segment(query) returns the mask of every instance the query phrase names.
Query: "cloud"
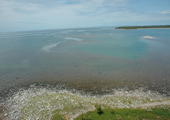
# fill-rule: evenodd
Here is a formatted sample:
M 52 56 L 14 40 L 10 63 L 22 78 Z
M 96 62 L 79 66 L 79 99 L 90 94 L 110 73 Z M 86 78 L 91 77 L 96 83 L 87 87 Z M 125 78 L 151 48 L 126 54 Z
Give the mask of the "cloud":
M 67 10 L 75 12 L 82 11 L 89 13 L 91 12 L 95 12 L 97 13 L 104 9 L 109 9 L 108 6 L 121 6 L 126 5 L 128 0 L 80 0 L 82 1 L 76 0 L 62 0 L 64 1 L 58 0 L 54 2 L 41 2 L 43 1 L 37 3 L 35 0 L 31 3 L 29 0 L 25 2 L 24 2 L 20 0 L 1 0 L 0 3 L 0 11 L 6 13 L 7 11 L 7 13 L 11 12 L 14 13 L 14 12 L 18 13 L 22 11 L 27 11 L 26 13 L 28 13 L 28 11 L 33 12 L 33 13 L 45 11 L 50 12 L 51 10 L 62 11 L 63 9 L 67 9 Z M 50 8 L 49 6 L 50 4 Z
M 56 1 L 53 5 L 49 6 L 52 3 L 48 2 L 49 3 L 43 2 L 32 2 L 28 1 L 24 2 L 19 0 L 1 0 L 0 3 L 0 12 L 3 19 L 0 20 L 2 22 L 18 22 L 16 23 L 23 22 L 34 22 L 32 21 L 39 22 L 45 24 L 49 24 L 54 23 L 55 26 L 55 21 L 60 24 L 64 21 L 70 23 L 81 21 L 86 21 L 87 18 L 89 20 L 95 18 L 95 16 L 103 14 L 110 10 L 108 10 L 107 6 L 121 6 L 126 4 L 128 0 L 81 0 L 83 1 L 75 0 Z
M 159 13 L 163 14 L 170 14 L 170 10 L 166 10 L 168 11 L 163 11 Z
M 0 17 L 1 15 L 0 24 L 1 28 L 0 29 L 2 31 L 6 29 L 7 30 L 13 30 L 42 29 L 68 28 L 75 27 L 86 27 L 97 26 L 116 25 L 118 24 L 131 22 L 142 21 L 161 19 L 168 18 L 165 14 L 166 12 L 166 15 L 169 11 L 163 12 L 164 16 L 162 18 L 152 14 L 148 14 L 140 12 L 140 13 L 136 10 L 132 10 L 130 5 L 129 4 L 130 0 L 0 0 Z M 137 5 L 135 5 L 139 3 L 137 3 L 133 4 L 134 7 L 138 9 Z

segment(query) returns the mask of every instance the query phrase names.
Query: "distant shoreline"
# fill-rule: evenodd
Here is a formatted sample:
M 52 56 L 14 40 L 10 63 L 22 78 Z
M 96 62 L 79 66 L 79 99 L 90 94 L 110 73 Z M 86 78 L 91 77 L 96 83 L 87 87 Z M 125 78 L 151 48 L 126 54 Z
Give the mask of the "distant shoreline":
M 127 26 L 117 27 L 114 29 L 170 29 L 170 25 L 162 25 L 158 26 Z

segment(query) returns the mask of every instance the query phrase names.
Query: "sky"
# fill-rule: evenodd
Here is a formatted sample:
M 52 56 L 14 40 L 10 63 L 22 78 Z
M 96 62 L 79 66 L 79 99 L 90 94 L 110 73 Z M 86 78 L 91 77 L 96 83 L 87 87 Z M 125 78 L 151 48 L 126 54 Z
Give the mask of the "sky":
M 170 25 L 170 0 L 0 0 L 0 32 L 17 31 L 38 30 L 49 29 L 72 28 L 88 27 L 111 26 L 122 26 L 145 25 Z

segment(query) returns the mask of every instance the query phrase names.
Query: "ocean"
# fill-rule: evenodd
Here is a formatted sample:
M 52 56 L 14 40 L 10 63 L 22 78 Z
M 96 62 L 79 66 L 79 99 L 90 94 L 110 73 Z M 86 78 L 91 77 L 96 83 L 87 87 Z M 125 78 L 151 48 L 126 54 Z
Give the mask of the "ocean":
M 2 94 L 4 89 L 14 87 L 20 87 L 24 85 L 39 84 L 49 84 L 54 85 L 63 84 L 66 86 L 87 92 L 98 94 L 106 93 L 108 89 L 125 87 L 130 90 L 141 87 L 144 87 L 150 90 L 156 91 L 170 95 L 170 87 L 169 89 L 170 81 L 170 29 L 143 29 L 127 30 L 115 29 L 111 27 L 100 27 L 96 28 L 87 28 L 65 29 L 30 31 L 12 32 L 8 32 L 0 33 L 0 89 Z

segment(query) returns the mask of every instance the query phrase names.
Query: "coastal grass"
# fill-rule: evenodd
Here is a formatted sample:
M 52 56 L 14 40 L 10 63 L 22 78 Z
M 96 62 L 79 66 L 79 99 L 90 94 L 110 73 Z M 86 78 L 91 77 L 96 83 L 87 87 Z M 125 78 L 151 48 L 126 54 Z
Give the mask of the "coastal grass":
M 96 107 L 96 110 L 94 111 L 90 111 L 84 114 L 82 114 L 73 120 L 159 120 L 170 120 L 170 106 L 166 106 L 166 108 L 161 106 L 157 106 L 159 107 L 155 107 L 148 110 L 147 109 L 135 108 L 137 109 L 131 108 L 125 108 L 121 109 L 119 108 L 111 109 L 113 108 L 104 109 Z M 100 113 L 102 114 L 99 114 Z
M 123 113 L 126 113 L 127 110 L 134 112 L 133 108 L 140 105 L 159 101 L 160 102 L 165 100 L 165 97 L 162 96 L 156 93 L 146 92 L 141 91 L 143 90 L 129 91 L 122 91 L 118 90 L 120 91 L 115 91 L 114 94 L 97 96 L 85 95 L 84 95 L 77 93 L 72 93 L 68 91 L 57 91 L 52 93 L 48 93 L 38 94 L 34 96 L 29 98 L 26 103 L 22 108 L 21 110 L 22 114 L 21 120 L 25 120 L 30 119 L 34 120 L 38 119 L 43 120 L 58 120 L 74 118 L 80 115 L 83 120 L 84 118 L 82 117 L 86 117 L 90 116 L 88 114 L 93 117 L 88 118 L 91 119 L 96 117 L 92 115 L 98 114 L 94 112 L 98 110 L 98 112 L 102 118 L 100 119 L 105 119 L 106 116 L 110 116 L 118 118 L 122 119 L 124 118 Z M 122 111 L 122 114 L 112 114 L 114 113 L 118 113 L 118 111 Z M 25 101 L 21 101 L 18 103 L 22 103 Z M 121 108 L 125 108 L 123 109 L 118 109 L 118 107 Z M 25 91 L 24 93 L 24 97 L 26 95 Z M 129 117 L 134 117 L 134 115 L 132 116 L 130 115 Z M 170 108 L 164 107 L 162 107 L 168 109 Z M 137 110 L 141 111 L 143 110 L 138 109 Z M 81 113 L 86 113 L 87 114 L 83 114 Z M 86 111 L 90 111 L 92 112 L 88 112 Z M 76 119 L 80 119 L 79 117 Z M 135 116 L 137 113 L 137 111 L 136 112 Z M 17 100 L 19 100 L 18 97 Z
M 63 93 L 53 94 L 47 94 L 33 97 L 29 99 L 29 101 L 26 106 L 23 107 L 22 112 L 22 118 L 23 120 L 28 119 L 39 119 L 43 120 L 59 118 L 63 119 L 63 116 L 72 116 L 77 113 L 81 112 L 85 110 L 90 109 L 94 106 L 93 105 L 94 100 L 89 98 L 77 95 L 71 94 L 73 93 L 61 92 Z
M 22 112 L 22 119 L 29 119 L 27 118 L 35 119 L 39 119 L 44 120 L 52 118 L 57 118 L 54 116 L 57 116 L 59 118 L 64 118 L 64 116 L 68 116 L 70 117 L 78 113 L 79 114 L 81 114 L 81 112 L 91 109 L 94 109 L 94 106 L 97 104 L 102 104 L 100 105 L 104 108 L 120 106 L 127 106 L 142 104 L 147 103 L 152 101 L 148 98 L 133 97 L 119 96 L 107 96 L 99 98 L 100 97 L 92 97 L 77 95 L 65 92 L 63 93 L 53 94 L 49 94 L 38 96 L 37 96 L 30 98 L 30 99 L 26 106 L 23 107 Z

